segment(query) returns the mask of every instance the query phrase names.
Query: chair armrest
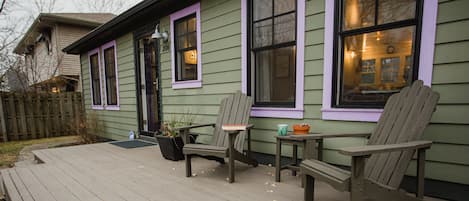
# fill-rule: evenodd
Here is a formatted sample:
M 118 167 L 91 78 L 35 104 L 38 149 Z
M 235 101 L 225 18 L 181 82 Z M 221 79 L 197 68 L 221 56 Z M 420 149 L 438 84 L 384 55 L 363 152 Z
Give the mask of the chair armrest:
M 238 134 L 239 132 L 244 131 L 248 131 L 254 127 L 254 125 L 252 124 L 248 124 L 245 129 L 231 130 L 223 130 L 230 135 Z
M 207 124 L 193 125 L 187 126 L 175 128 L 175 130 L 188 130 L 196 128 L 205 127 L 206 127 L 210 126 L 215 127 L 215 124 L 213 123 L 209 123 L 211 124 Z
M 432 145 L 432 141 L 413 141 L 409 142 L 396 144 L 376 145 L 372 145 L 356 147 L 352 147 L 339 149 L 339 153 L 350 156 L 369 156 L 373 154 L 388 152 L 400 151 L 411 150 L 424 149 L 428 149 Z
M 319 133 L 321 134 L 317 134 L 299 135 L 290 135 L 295 138 L 299 138 L 309 140 L 320 140 L 328 138 L 332 138 L 351 137 L 367 137 L 371 136 L 371 133 L 331 133 L 325 134 Z

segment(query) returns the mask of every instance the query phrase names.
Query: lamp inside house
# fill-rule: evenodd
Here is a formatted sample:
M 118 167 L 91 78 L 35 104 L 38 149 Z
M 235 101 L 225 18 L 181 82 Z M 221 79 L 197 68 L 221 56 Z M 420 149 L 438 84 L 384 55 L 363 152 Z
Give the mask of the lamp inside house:
M 184 62 L 187 64 L 196 65 L 197 63 L 197 50 L 189 50 L 184 52 Z

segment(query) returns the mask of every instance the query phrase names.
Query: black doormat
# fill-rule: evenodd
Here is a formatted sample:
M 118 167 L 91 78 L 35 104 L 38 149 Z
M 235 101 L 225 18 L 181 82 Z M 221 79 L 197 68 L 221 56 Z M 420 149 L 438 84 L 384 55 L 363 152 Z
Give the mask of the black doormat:
M 129 149 L 133 148 L 137 148 L 149 146 L 153 146 L 157 144 L 138 140 L 128 140 L 130 141 L 125 141 L 113 142 L 109 143 L 123 148 Z

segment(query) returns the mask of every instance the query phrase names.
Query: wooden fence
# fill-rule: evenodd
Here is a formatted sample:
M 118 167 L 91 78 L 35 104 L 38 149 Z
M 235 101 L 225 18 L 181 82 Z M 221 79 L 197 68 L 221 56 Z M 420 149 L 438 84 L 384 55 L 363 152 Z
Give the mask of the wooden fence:
M 34 139 L 61 136 L 78 134 L 82 125 L 80 125 L 84 116 L 84 109 L 81 96 L 81 93 L 73 92 L 67 92 L 65 93 L 0 93 L 0 142 Z

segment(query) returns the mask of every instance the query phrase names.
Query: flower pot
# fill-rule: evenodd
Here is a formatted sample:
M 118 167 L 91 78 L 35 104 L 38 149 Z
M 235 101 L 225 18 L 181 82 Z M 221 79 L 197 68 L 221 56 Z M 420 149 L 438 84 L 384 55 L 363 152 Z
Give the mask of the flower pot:
M 301 135 L 308 134 L 310 129 L 310 126 L 307 124 L 294 124 L 293 127 L 293 134 L 297 135 Z
M 162 154 L 165 159 L 175 161 L 184 160 L 185 158 L 182 151 L 184 144 L 182 138 L 178 136 L 179 137 L 174 137 L 158 135 L 157 134 L 156 138 Z M 193 135 L 191 135 L 190 139 L 191 143 L 194 143 L 197 136 Z

